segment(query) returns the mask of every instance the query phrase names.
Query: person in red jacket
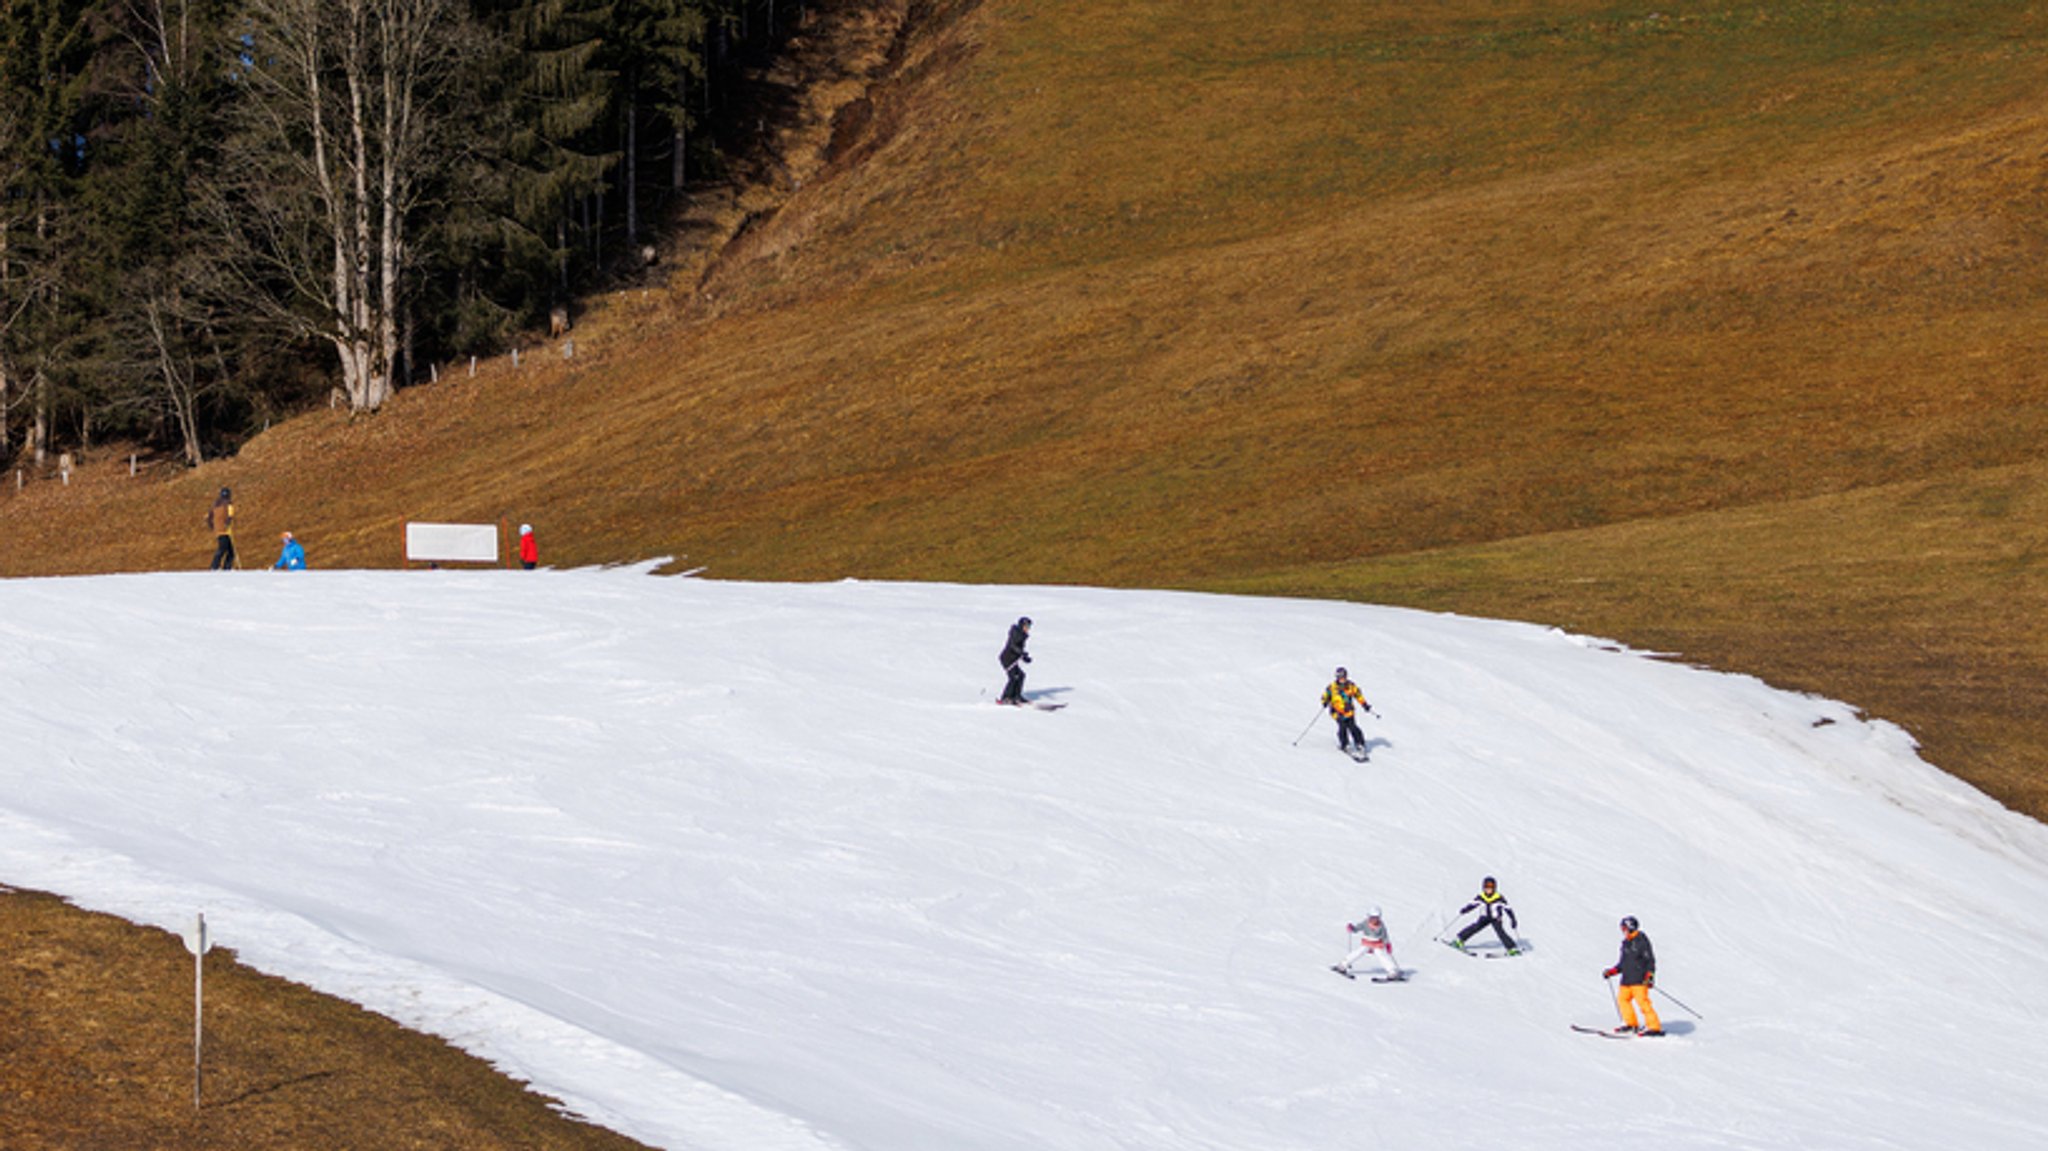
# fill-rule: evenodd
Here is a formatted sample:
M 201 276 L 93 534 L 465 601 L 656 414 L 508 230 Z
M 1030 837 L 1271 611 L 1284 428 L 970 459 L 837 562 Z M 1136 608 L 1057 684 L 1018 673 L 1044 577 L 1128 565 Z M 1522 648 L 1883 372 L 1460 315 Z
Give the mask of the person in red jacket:
M 522 524 L 519 530 L 520 534 L 518 549 L 521 565 L 524 570 L 532 570 L 536 567 L 538 558 L 537 545 L 531 524 Z

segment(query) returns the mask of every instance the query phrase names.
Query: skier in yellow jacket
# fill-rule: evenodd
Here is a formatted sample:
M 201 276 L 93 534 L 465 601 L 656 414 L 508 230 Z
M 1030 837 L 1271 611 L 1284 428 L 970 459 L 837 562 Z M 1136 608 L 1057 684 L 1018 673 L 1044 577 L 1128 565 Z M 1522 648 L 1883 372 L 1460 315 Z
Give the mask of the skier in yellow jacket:
M 1334 680 L 1323 693 L 1322 702 L 1337 723 L 1339 748 L 1363 763 L 1368 754 L 1366 741 L 1355 719 L 1355 710 L 1360 707 L 1370 712 L 1370 704 L 1365 700 L 1359 687 L 1349 679 L 1346 668 L 1337 667 Z

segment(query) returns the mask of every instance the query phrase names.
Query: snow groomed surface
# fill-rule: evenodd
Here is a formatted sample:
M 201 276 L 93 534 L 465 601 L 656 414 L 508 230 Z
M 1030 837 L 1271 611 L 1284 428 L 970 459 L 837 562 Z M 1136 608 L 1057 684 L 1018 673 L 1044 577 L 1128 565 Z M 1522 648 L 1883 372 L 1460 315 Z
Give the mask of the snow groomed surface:
M 1010 1151 L 1510 1144 L 1522 1149 L 2048 1147 L 2040 1099 L 2048 832 L 1919 761 L 1907 736 L 1845 707 L 1535 627 L 1343 604 L 1097 590 L 880 584 L 748 585 L 609 572 L 238 573 L 0 581 L 0 879 L 174 929 L 203 909 L 216 938 L 248 961 L 451 1038 L 602 1123 L 668 1148 Z M 1708 1018 L 1659 1002 L 1673 1038 L 1601 1043 L 1567 1028 L 1613 1022 L 1606 984 L 1622 914 L 1638 915 L 1660 954 L 1660 983 Z M 1429 942 L 1486 873 L 1498 876 L 1536 950 L 1508 962 L 1476 963 Z M 1327 719 L 1291 747 L 1339 662 L 1376 705 L 1369 765 L 1340 755 Z M 1346 921 L 1382 904 L 1410 981 L 1387 986 L 1334 978 Z M 1021 613 L 1034 617 L 1030 691 L 1071 705 L 1058 713 L 993 707 L 1003 629 Z

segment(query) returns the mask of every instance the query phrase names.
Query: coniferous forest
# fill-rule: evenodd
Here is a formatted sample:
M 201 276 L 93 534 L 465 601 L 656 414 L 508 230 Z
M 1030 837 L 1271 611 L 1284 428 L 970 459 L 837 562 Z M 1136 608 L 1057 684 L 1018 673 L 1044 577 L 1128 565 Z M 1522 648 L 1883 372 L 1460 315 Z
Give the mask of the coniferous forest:
M 435 360 L 491 352 L 638 258 L 685 182 L 718 172 L 720 113 L 739 68 L 764 57 L 803 12 L 795 0 L 329 0 L 0 0 L 0 464 L 117 438 L 145 444 L 195 464 L 229 449 L 273 417 L 331 396 L 372 412 Z

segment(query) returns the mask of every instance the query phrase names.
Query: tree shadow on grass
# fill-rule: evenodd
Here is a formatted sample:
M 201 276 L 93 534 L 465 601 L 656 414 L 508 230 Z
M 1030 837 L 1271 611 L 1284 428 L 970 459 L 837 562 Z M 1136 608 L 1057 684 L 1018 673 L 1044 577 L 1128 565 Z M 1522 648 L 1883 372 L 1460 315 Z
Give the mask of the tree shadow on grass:
M 253 1100 L 265 1098 L 294 1087 L 333 1077 L 338 1073 L 331 1070 L 323 1070 L 304 1074 L 265 1085 L 253 1087 L 227 1099 L 208 1102 L 205 1109 L 223 1109 L 233 1107 Z

